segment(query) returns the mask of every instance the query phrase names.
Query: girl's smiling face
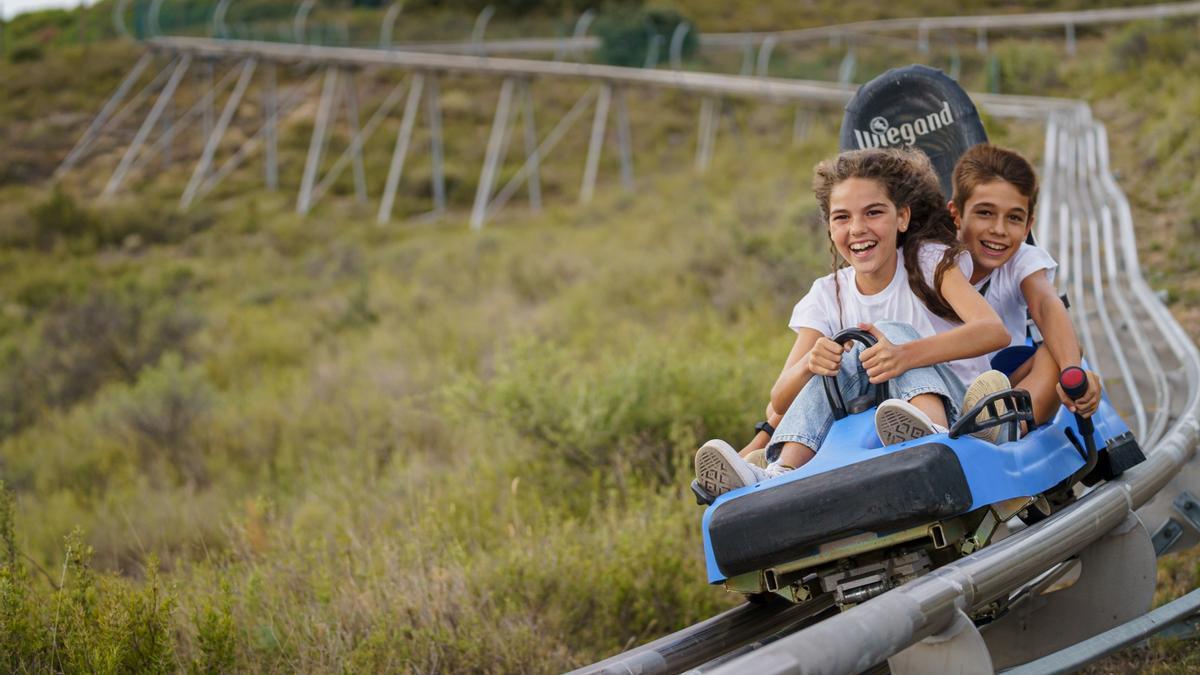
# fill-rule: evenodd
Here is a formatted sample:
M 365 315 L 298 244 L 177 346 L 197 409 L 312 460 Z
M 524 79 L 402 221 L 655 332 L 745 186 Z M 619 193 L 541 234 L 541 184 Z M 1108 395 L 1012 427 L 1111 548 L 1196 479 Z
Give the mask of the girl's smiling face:
M 974 267 L 971 282 L 976 283 L 1011 259 L 1027 236 L 1032 225 L 1032 215 L 1029 211 L 1029 197 L 1024 195 L 1011 183 L 999 179 L 977 185 L 965 203 L 961 215 L 952 201 L 949 207 L 959 229 L 961 240 L 971 256 Z
M 897 263 L 897 237 L 908 228 L 910 211 L 907 207 L 898 209 L 891 201 L 883 185 L 874 179 L 849 178 L 835 185 L 830 194 L 829 219 L 830 238 L 839 254 L 854 268 L 860 292 L 870 294 L 882 291 L 892 281 Z

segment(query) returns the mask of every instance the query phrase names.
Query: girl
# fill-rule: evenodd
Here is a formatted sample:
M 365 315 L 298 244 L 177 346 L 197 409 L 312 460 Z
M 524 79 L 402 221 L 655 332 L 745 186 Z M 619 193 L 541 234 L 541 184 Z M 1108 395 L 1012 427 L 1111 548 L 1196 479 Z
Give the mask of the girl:
M 818 376 L 837 376 L 846 401 L 863 393 L 869 384 L 889 382 L 894 399 L 881 404 L 875 417 L 881 440 L 889 444 L 943 430 L 957 414 L 964 383 L 987 368 L 983 355 L 1007 345 L 1008 334 L 996 313 L 970 285 L 970 258 L 963 253 L 929 159 L 917 150 L 877 149 L 847 152 L 817 166 L 813 189 L 829 231 L 836 271 L 817 280 L 795 308 L 789 325 L 798 336 L 771 394 L 770 411 L 786 410 L 771 438 L 767 454 L 773 463 L 764 470 L 745 461 L 726 443 L 717 439 L 702 446 L 694 459 L 698 482 L 709 494 L 718 495 L 803 465 L 814 456 L 834 420 Z M 842 348 L 829 338 L 845 327 L 858 326 L 874 335 L 879 343 L 866 350 L 853 343 Z M 838 270 L 838 257 L 848 265 Z
M 948 205 L 962 242 L 974 262 L 970 281 L 1001 317 L 1010 335 L 1010 346 L 1025 346 L 1027 311 L 1045 340 L 1030 357 L 1009 373 L 1009 377 L 997 371 L 989 372 L 990 386 L 1007 390 L 1009 379 L 1030 393 L 1036 425 L 1048 421 L 1062 402 L 1070 410 L 1089 418 L 1100 402 L 1101 382 L 1096 374 L 1088 371 L 1089 387 L 1084 397 L 1073 402 L 1058 385 L 1058 375 L 1064 368 L 1080 365 L 1081 351 L 1068 314 L 1051 281 L 1057 265 L 1046 251 L 1025 242 L 1032 227 L 1038 189 L 1036 174 L 1027 160 L 1018 153 L 988 144 L 975 145 L 959 159 L 953 174 L 954 195 Z M 996 427 L 977 434 L 994 442 L 1001 429 Z

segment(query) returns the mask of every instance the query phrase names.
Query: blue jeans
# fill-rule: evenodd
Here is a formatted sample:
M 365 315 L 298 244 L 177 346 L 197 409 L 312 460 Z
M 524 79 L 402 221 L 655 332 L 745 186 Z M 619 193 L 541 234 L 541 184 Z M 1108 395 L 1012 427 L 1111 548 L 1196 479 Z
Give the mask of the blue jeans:
M 833 413 L 825 393 L 821 376 L 813 376 L 797 396 L 777 426 L 768 446 L 767 459 L 772 462 L 778 459 L 783 443 L 798 442 L 815 451 L 819 449 L 834 420 Z M 943 364 L 911 369 L 888 382 L 890 397 L 907 401 L 921 394 L 933 393 L 941 396 L 950 424 L 957 419 L 966 388 L 956 374 Z M 855 340 L 853 349 L 842 357 L 838 383 L 843 399 L 847 402 L 866 393 L 870 384 L 866 373 L 860 362 L 860 354 L 865 348 Z M 881 321 L 873 325 L 893 344 L 901 344 L 915 340 L 921 337 L 911 325 L 890 321 Z

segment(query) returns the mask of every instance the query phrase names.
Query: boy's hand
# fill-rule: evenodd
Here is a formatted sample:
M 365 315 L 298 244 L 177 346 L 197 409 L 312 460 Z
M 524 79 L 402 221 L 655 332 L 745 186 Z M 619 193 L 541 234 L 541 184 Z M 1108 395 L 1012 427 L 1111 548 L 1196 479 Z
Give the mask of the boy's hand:
M 841 356 L 852 347 L 849 343 L 841 345 L 829 338 L 822 335 L 814 344 L 809 354 L 809 370 L 816 375 L 827 376 L 836 376 L 840 368 Z
M 859 324 L 859 328 L 868 332 L 877 339 L 877 344 L 860 352 L 860 361 L 867 373 L 872 384 L 879 384 L 899 376 L 910 369 L 907 363 L 906 355 L 903 345 L 892 344 L 883 334 L 870 323 Z
M 1065 392 L 1060 384 L 1056 385 L 1056 390 L 1062 403 L 1068 410 L 1085 418 L 1092 416 L 1097 409 L 1101 398 L 1102 382 L 1099 376 L 1091 371 L 1085 371 L 1088 379 L 1088 388 L 1085 394 L 1077 400 L 1072 400 Z

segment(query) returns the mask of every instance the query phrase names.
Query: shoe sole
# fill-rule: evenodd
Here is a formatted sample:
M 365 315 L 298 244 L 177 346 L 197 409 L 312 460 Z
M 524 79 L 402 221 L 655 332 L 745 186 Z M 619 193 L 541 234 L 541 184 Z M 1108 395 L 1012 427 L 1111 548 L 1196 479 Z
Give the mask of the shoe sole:
M 755 483 L 754 475 L 746 476 L 740 468 L 716 447 L 706 444 L 697 453 L 695 459 L 695 472 L 698 483 L 704 490 L 715 497 L 730 491 Z M 736 458 L 736 452 L 729 450 Z
M 1010 389 L 1012 385 L 1007 377 L 998 371 L 987 371 L 976 378 L 968 389 L 964 397 L 962 413 L 965 413 L 991 394 Z M 997 442 L 1002 431 L 1002 425 L 970 434 L 975 437 L 993 443 Z M 981 422 L 991 419 L 992 415 L 984 409 L 976 419 Z M 1002 413 L 1007 411 L 1007 405 L 1002 401 L 997 401 L 997 410 Z
M 877 429 L 884 445 L 891 445 L 917 439 L 934 434 L 935 430 L 924 420 L 914 416 L 907 410 L 896 408 L 879 409 L 877 416 Z

